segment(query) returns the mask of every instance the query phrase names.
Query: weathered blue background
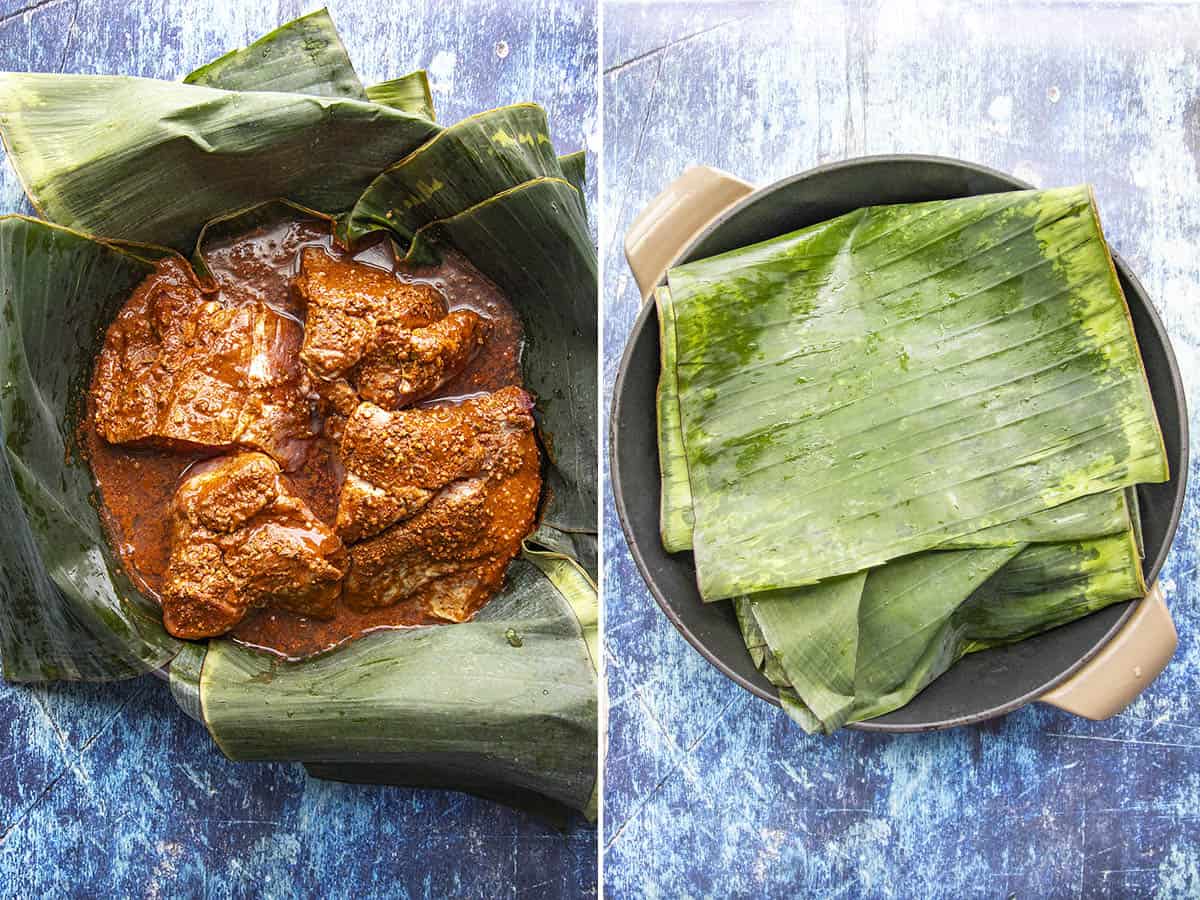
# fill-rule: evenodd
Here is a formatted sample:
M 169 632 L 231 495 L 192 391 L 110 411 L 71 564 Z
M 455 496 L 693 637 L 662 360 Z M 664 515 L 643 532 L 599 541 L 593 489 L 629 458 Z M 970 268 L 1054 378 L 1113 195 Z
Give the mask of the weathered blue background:
M 340 785 L 308 779 L 300 766 L 231 764 L 216 750 L 204 729 L 180 713 L 162 683 L 149 677 L 117 685 L 0 686 L 0 897 L 180 897 L 274 896 L 355 897 L 595 897 L 596 831 L 578 826 L 565 836 L 519 813 L 460 794 Z M 500 104 L 532 99 L 546 106 L 558 147 L 567 152 L 596 141 L 596 15 L 589 0 L 334 1 L 328 4 L 359 72 L 369 82 L 428 67 L 440 119 L 448 122 Z M 0 0 L 0 69 L 129 74 L 172 79 L 316 6 L 318 2 L 188 2 L 184 0 Z M 21 193 L 8 166 L 0 163 L 0 212 L 22 207 Z
M 805 737 L 783 714 L 727 681 L 686 644 L 654 605 L 627 552 L 610 502 L 606 508 L 606 658 L 610 698 L 604 879 L 608 897 L 1127 897 L 1200 895 L 1200 617 L 1195 586 L 1198 474 L 1193 464 L 1191 496 L 1163 582 L 1180 631 L 1180 649 L 1164 675 L 1127 711 L 1109 722 L 1093 723 L 1035 706 L 984 726 L 928 735 Z M 1167 323 L 1187 381 L 1194 430 L 1200 419 L 1200 9 L 1162 4 L 811 2 L 793 6 L 746 4 L 605 5 L 604 17 L 605 174 L 602 189 L 606 319 L 605 381 L 608 393 L 639 299 L 620 247 L 630 221 L 658 190 L 689 163 L 708 163 L 762 184 L 831 160 L 871 153 L 914 152 L 950 155 L 989 164 L 1044 186 L 1093 182 L 1110 240 L 1140 276 Z

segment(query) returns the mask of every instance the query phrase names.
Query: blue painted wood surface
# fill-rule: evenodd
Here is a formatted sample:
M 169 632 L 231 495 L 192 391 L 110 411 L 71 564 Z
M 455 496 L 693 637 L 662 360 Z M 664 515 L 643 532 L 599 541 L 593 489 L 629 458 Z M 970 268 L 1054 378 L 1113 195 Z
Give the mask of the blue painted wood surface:
M 604 879 L 607 897 L 1200 897 L 1200 622 L 1196 585 L 1199 474 L 1193 462 L 1191 491 L 1163 583 L 1180 632 L 1180 649 L 1164 674 L 1124 714 L 1098 724 L 1037 705 L 982 726 L 926 735 L 891 736 L 844 732 L 832 738 L 806 737 L 777 709 L 747 694 L 712 668 L 675 632 L 645 589 L 624 544 L 609 495 L 605 504 L 606 658 L 609 697 Z M 1181 363 L 1196 429 L 1200 411 L 1200 8 L 1168 4 L 946 2 L 605 5 L 603 75 L 605 160 L 602 190 L 606 405 L 625 339 L 640 303 L 620 245 L 633 216 L 689 163 L 708 163 L 760 184 L 841 158 L 888 151 L 943 154 L 988 164 L 1044 186 L 1093 183 L 1109 239 L 1139 275 L 1165 320 Z
M 457 793 L 339 785 L 307 778 L 301 766 L 230 764 L 216 749 L 204 729 L 178 711 L 163 683 L 149 677 L 115 685 L 0 686 L 0 897 L 584 897 L 595 896 L 596 831 L 579 825 L 563 835 L 522 814 Z M 333 0 L 330 10 L 361 76 L 369 83 L 427 67 L 440 120 L 451 122 L 483 109 L 529 99 L 545 105 L 559 150 L 596 149 L 596 15 L 589 0 L 456 0 L 452 2 Z M 0 70 L 118 73 L 172 79 L 318 5 L 314 2 L 245 3 L 165 0 L 0 0 Z M 0 212 L 26 209 L 12 170 L 0 165 Z

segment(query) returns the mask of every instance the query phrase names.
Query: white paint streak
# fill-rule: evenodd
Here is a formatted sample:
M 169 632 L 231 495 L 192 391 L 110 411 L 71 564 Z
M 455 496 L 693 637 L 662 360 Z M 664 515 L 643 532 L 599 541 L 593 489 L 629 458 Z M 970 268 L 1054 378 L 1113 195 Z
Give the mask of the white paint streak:
M 457 57 L 455 53 L 447 51 L 439 51 L 434 56 L 427 69 L 431 92 L 439 94 L 450 95 L 454 94 Z

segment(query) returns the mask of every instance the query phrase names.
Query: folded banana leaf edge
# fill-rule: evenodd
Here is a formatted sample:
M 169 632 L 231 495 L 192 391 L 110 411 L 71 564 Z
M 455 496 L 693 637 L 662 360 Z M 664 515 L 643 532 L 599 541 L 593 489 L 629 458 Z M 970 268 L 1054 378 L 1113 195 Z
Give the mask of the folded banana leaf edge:
M 325 10 L 305 16 L 173 83 L 140 78 L 0 73 L 0 137 L 34 207 L 43 218 L 0 216 L 0 427 L 0 509 L 11 527 L 0 547 L 0 660 L 10 681 L 113 680 L 166 672 L 181 709 L 202 721 L 230 759 L 303 761 L 318 778 L 448 788 L 496 799 L 563 823 L 572 809 L 595 819 L 597 759 L 597 649 L 595 427 L 596 259 L 584 214 L 582 157 L 556 157 L 543 110 L 531 103 L 496 109 L 448 127 L 437 125 L 424 72 L 372 86 L 361 83 Z M 510 568 L 504 590 L 468 624 L 376 632 L 301 663 L 284 663 L 224 640 L 182 642 L 165 633 L 157 606 L 134 589 L 104 537 L 91 472 L 75 441 L 91 367 L 109 321 L 136 285 L 165 254 L 187 254 L 203 276 L 205 238 L 244 229 L 281 213 L 325 215 L 342 241 L 385 230 L 403 257 L 428 263 L 452 246 L 507 292 L 526 326 L 525 383 L 534 396 L 546 467 L 539 528 Z M 393 226 L 389 210 L 407 211 Z

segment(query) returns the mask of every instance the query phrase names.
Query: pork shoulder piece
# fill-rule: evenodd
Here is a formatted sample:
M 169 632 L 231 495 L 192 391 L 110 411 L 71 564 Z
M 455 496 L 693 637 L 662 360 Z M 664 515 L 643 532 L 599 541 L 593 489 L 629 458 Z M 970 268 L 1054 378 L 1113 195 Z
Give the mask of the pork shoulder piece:
M 404 281 L 375 267 L 350 260 L 336 259 L 317 246 L 302 249 L 299 271 L 292 284 L 306 310 L 305 333 L 301 357 L 317 377 L 330 380 L 345 375 L 374 347 L 382 329 L 397 331 L 423 327 L 447 315 L 443 296 L 431 285 Z
M 302 250 L 300 270 L 293 283 L 307 314 L 302 358 L 317 380 L 334 386 L 317 389 L 339 414 L 348 414 L 343 407 L 347 388 L 354 396 L 390 410 L 406 406 L 427 396 L 466 367 L 491 333 L 491 323 L 471 310 L 446 311 L 445 299 L 432 285 L 404 281 L 375 267 L 349 260 L 333 258 L 320 248 L 310 247 Z
M 162 592 L 164 623 L 170 633 L 183 639 L 219 636 L 234 627 L 255 606 L 274 605 L 316 618 L 332 618 L 348 563 L 343 543 L 290 489 L 277 463 L 263 453 L 246 452 L 202 462 L 191 469 L 176 493 L 171 510 L 171 552 Z
M 187 263 L 171 257 L 158 263 L 155 272 L 140 284 L 109 327 L 98 362 L 92 390 L 94 416 L 99 433 L 111 443 L 162 447 L 174 451 L 201 448 L 221 450 L 239 446 L 263 450 L 290 467 L 303 457 L 303 440 L 312 435 L 306 374 L 294 360 L 302 341 L 302 327 L 261 304 L 227 307 L 205 296 Z
M 449 621 L 466 621 L 501 586 L 505 569 L 534 525 L 541 484 L 539 455 L 533 430 L 532 399 L 518 387 L 510 387 L 452 406 L 389 412 L 364 402 L 347 421 L 342 441 L 342 459 L 346 474 L 338 506 L 337 531 L 350 546 L 351 569 L 344 583 L 345 603 L 359 611 L 411 599 L 419 600 L 431 616 Z
M 390 338 L 385 336 L 374 350 L 362 359 L 353 374 L 353 380 L 361 399 L 388 409 L 398 409 L 426 397 L 463 369 L 487 340 L 491 330 L 490 323 L 471 310 L 454 310 L 443 318 L 425 327 L 401 332 Z

